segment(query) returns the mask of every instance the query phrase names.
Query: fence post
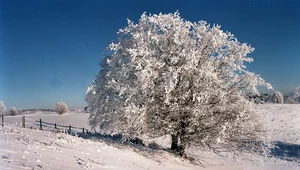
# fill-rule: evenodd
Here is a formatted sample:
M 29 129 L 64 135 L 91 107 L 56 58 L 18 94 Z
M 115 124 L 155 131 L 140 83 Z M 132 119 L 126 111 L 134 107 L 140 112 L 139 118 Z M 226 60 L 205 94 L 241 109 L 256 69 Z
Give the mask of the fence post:
M 40 118 L 40 130 L 42 130 L 42 120 Z
M 69 132 L 71 135 L 71 125 L 69 125 Z
M 57 129 L 57 126 L 55 122 L 54 127 L 55 125 L 55 129 Z
M 25 128 L 25 116 L 22 116 L 22 128 Z
M 4 125 L 4 114 L 3 113 L 1 114 L 2 120 L 2 128 Z

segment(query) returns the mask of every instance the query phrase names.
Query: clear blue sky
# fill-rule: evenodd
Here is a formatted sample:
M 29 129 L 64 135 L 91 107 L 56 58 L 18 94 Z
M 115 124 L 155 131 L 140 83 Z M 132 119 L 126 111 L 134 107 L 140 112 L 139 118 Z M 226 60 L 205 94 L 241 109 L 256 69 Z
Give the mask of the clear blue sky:
M 4 101 L 7 107 L 28 108 L 54 108 L 57 101 L 64 101 L 72 108 L 81 108 L 85 106 L 85 90 L 98 73 L 101 56 L 106 46 L 116 38 L 116 32 L 127 25 L 127 18 L 136 22 L 143 12 L 154 13 L 169 13 L 178 10 L 183 18 L 192 21 L 206 20 L 210 23 L 222 24 L 222 29 L 230 31 L 242 42 L 249 42 L 256 50 L 250 55 L 256 61 L 248 66 L 250 70 L 256 72 L 273 85 L 275 89 L 285 93 L 300 84 L 300 0 L 294 0 L 174 0 L 164 1 L 122 0 L 118 1 L 92 0 L 0 0 L 0 100 Z

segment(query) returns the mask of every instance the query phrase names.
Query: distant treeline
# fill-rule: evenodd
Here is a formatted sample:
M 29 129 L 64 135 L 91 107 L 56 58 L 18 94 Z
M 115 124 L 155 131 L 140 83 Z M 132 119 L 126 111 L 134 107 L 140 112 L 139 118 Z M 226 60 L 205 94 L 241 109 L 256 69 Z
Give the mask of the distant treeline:
M 54 109 L 21 109 L 22 112 L 33 112 L 37 111 L 50 112 L 56 112 L 56 110 Z
M 273 99 L 272 98 L 273 94 L 263 93 L 257 95 L 249 94 L 247 95 L 248 99 L 255 102 L 256 103 L 261 103 L 259 104 L 266 103 L 274 103 Z M 284 101 L 288 101 L 287 100 L 289 96 L 288 95 L 284 95 L 283 98 Z

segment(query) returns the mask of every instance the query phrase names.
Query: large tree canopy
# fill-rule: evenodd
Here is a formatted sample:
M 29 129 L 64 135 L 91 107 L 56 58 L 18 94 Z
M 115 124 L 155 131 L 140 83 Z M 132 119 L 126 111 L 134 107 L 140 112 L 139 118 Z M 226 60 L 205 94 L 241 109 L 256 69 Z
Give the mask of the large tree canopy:
M 166 134 L 171 134 L 177 137 L 182 148 L 192 144 L 211 147 L 224 145 L 229 146 L 236 146 L 247 140 L 259 140 L 260 125 L 256 115 L 252 110 L 252 104 L 244 97 L 246 93 L 258 93 L 257 86 L 265 86 L 272 89 L 270 84 L 266 83 L 261 77 L 247 70 L 245 64 L 254 60 L 246 56 L 255 49 L 245 43 L 240 43 L 231 33 L 222 31 L 219 25 L 209 25 L 206 21 L 194 22 L 186 21 L 177 13 L 171 14 L 147 15 L 143 14 L 136 25 L 128 19 L 128 26 L 118 31 L 118 41 L 110 44 L 108 48 L 112 53 L 103 64 L 98 76 L 87 92 L 87 101 L 91 109 L 90 122 L 94 127 L 98 126 L 105 131 L 117 131 L 128 137 L 155 137 Z

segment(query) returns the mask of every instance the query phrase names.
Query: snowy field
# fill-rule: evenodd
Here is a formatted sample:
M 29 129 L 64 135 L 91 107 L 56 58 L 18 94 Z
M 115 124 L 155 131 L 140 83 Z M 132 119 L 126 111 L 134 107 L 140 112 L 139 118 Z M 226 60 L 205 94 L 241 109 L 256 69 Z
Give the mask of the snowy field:
M 261 113 L 267 130 L 267 134 L 272 141 L 281 141 L 288 151 L 283 160 L 282 152 L 276 152 L 273 156 L 279 156 L 280 158 L 271 157 L 267 158 L 261 156 L 244 153 L 234 154 L 228 153 L 221 156 L 207 151 L 202 151 L 195 149 L 190 149 L 189 153 L 196 159 L 192 161 L 184 159 L 166 151 L 158 150 L 154 150 L 144 147 L 121 144 L 107 139 L 86 139 L 61 133 L 57 133 L 49 128 L 43 127 L 45 131 L 37 130 L 40 125 L 35 121 L 41 119 L 48 123 L 75 127 L 88 129 L 89 127 L 87 123 L 89 114 L 83 113 L 69 113 L 65 115 L 61 115 L 51 112 L 37 112 L 26 116 L 26 128 L 21 128 L 21 116 L 5 117 L 5 126 L 0 128 L 0 169 L 8 169 L 17 170 L 26 169 L 63 170 L 68 169 L 73 170 L 86 169 L 130 169 L 134 170 L 145 169 L 164 169 L 198 170 L 205 169 L 242 170 L 247 169 L 252 170 L 267 169 L 300 169 L 300 159 L 299 155 L 289 155 L 289 152 L 299 149 L 300 141 L 300 105 L 293 105 L 265 104 L 257 107 L 257 111 Z
M 258 111 L 265 117 L 264 121 L 267 129 L 268 135 L 271 137 L 272 141 L 279 141 L 288 143 L 299 144 L 300 146 L 300 104 L 265 104 L 258 107 Z
M 88 113 L 84 113 L 70 112 L 63 115 L 59 115 L 55 112 L 43 112 L 39 111 L 33 114 L 26 114 L 25 117 L 25 127 L 30 128 L 39 128 L 39 122 L 40 118 L 43 122 L 48 123 L 43 125 L 43 128 L 47 129 L 51 129 L 53 128 L 55 123 L 58 125 L 68 126 L 70 125 L 74 127 L 81 128 L 89 129 L 88 120 L 89 115 Z M 17 126 L 21 126 L 21 115 L 17 115 L 19 116 L 6 116 L 5 119 L 5 124 L 13 124 Z M 49 128 L 48 128 L 44 126 L 49 126 Z M 54 125 L 50 125 L 50 124 L 52 124 Z

